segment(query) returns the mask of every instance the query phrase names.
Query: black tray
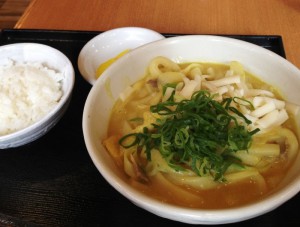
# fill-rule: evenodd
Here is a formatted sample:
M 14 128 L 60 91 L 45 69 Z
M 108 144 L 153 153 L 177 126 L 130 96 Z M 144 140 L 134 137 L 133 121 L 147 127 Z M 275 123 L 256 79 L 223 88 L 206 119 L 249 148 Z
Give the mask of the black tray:
M 138 207 L 122 196 L 104 180 L 91 161 L 84 143 L 81 123 L 84 104 L 91 87 L 81 76 L 77 67 L 77 59 L 80 50 L 88 41 L 101 32 L 65 31 L 33 30 L 2 30 L 0 34 L 0 45 L 22 42 L 34 42 L 46 44 L 60 50 L 68 56 L 72 62 L 76 73 L 76 79 L 73 96 L 68 110 L 56 126 L 47 134 L 38 140 L 20 148 L 0 150 L 0 226 L 103 226 L 185 226 L 185 224 L 168 220 L 152 214 Z M 232 224 L 232 226 L 271 226 L 283 225 L 292 226 L 299 226 L 300 222 L 298 209 L 300 201 L 299 194 L 292 199 L 273 211 L 259 217 L 239 223 Z M 231 37 L 247 41 L 265 47 L 284 57 L 285 55 L 281 36 L 263 36 L 229 35 Z M 166 38 L 181 34 L 165 34 Z

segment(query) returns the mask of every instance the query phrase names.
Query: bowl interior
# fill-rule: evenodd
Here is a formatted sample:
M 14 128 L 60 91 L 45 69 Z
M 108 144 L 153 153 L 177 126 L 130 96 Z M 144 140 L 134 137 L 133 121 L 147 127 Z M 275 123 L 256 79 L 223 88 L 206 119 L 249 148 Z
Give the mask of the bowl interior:
M 296 104 L 300 105 L 297 93 L 300 88 L 300 71 L 290 63 L 281 57 L 267 50 L 252 44 L 228 38 L 212 36 L 190 36 L 170 38 L 166 39 L 140 47 L 129 53 L 119 60 L 103 74 L 93 87 L 85 104 L 83 120 L 83 129 L 85 142 L 89 153 L 95 165 L 107 181 L 121 193 L 136 204 L 141 207 L 160 216 L 183 222 L 197 224 L 217 224 L 235 222 L 254 217 L 269 211 L 275 208 L 296 194 L 300 189 L 300 180 L 299 176 L 300 166 L 300 155 L 276 192 L 266 199 L 258 203 L 247 206 L 240 209 L 228 209 L 225 211 L 195 210 L 181 208 L 169 205 L 163 205 L 166 209 L 162 208 L 162 204 L 152 199 L 145 196 L 131 188 L 122 180 L 112 160 L 104 149 L 101 143 L 102 139 L 106 136 L 110 113 L 112 107 L 122 91 L 127 87 L 142 77 L 149 62 L 153 58 L 159 56 L 165 56 L 177 62 L 189 62 L 193 61 L 202 62 L 211 62 L 228 63 L 231 61 L 236 60 L 242 63 L 246 70 L 258 76 L 270 84 L 280 89 L 287 100 Z M 300 117 L 296 116 L 298 126 L 300 122 Z

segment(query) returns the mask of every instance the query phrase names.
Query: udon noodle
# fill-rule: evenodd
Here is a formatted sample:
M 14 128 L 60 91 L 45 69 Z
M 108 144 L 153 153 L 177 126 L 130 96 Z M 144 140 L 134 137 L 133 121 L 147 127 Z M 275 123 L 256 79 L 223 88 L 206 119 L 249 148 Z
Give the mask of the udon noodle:
M 157 199 L 167 202 L 188 207 L 207 208 L 217 208 L 232 207 L 258 200 L 272 191 L 283 177 L 298 153 L 298 143 L 296 126 L 294 122 L 294 117 L 299 107 L 283 100 L 278 91 L 247 72 L 239 62 L 232 62 L 228 65 L 211 63 L 192 63 L 178 64 L 165 57 L 156 57 L 149 63 L 145 77 L 126 89 L 120 96 L 112 110 L 108 136 L 103 142 L 106 148 L 124 174 L 124 179 L 135 187 Z

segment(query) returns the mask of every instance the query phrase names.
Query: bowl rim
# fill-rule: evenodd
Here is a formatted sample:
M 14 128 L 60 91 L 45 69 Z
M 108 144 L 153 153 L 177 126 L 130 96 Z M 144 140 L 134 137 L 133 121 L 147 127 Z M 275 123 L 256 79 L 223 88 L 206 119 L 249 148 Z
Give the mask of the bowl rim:
M 67 103 L 69 98 L 72 94 L 75 82 L 75 73 L 73 65 L 68 57 L 56 48 L 43 44 L 39 43 L 30 42 L 26 43 L 18 43 L 8 44 L 1 46 L 0 47 L 0 52 L 1 50 L 2 49 L 19 48 L 21 49 L 27 46 L 34 46 L 36 47 L 45 49 L 52 52 L 56 54 L 59 58 L 64 59 L 67 64 L 66 65 L 70 70 L 70 74 L 68 75 L 69 79 L 69 85 L 67 90 L 63 92 L 63 94 L 57 105 L 53 108 L 45 115 L 40 119 L 24 128 L 11 133 L 0 136 L 0 144 L 19 136 L 29 133 L 30 131 L 40 125 L 44 124 L 50 119 Z
M 236 45 L 249 48 L 253 51 L 261 52 L 266 55 L 285 65 L 295 72 L 300 75 L 300 70 L 286 59 L 269 50 L 254 44 L 245 41 L 223 36 L 207 35 L 186 35 L 184 36 L 172 37 L 144 45 L 135 49 L 125 57 L 118 60 L 115 64 L 105 71 L 92 88 L 87 98 L 84 108 L 82 125 L 85 143 L 89 154 L 94 164 L 97 168 L 99 172 L 109 184 L 113 186 L 117 191 L 135 204 L 159 216 L 182 222 L 193 224 L 222 224 L 238 222 L 259 216 L 273 210 L 287 201 L 297 194 L 300 190 L 300 176 L 295 177 L 284 189 L 275 192 L 268 195 L 261 200 L 238 207 L 222 209 L 197 209 L 182 207 L 170 204 L 166 204 L 144 194 L 133 188 L 120 178 L 117 182 L 115 179 L 116 174 L 111 172 L 107 165 L 101 165 L 102 157 L 98 156 L 90 136 L 89 125 L 88 120 L 92 103 L 97 90 L 109 76 L 111 71 L 126 61 L 126 59 L 139 54 L 139 53 L 157 46 L 180 41 L 187 42 L 192 39 L 207 40 L 211 39 Z M 163 206 L 167 209 L 158 209 Z

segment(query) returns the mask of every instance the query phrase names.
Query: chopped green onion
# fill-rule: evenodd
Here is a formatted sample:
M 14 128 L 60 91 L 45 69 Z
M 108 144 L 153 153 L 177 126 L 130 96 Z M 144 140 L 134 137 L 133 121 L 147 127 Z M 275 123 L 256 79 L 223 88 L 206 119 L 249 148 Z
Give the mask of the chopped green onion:
M 251 121 L 235 108 L 230 106 L 231 102 L 238 99 L 233 98 L 229 98 L 220 103 L 213 99 L 213 96 L 207 91 L 202 90 L 194 93 L 190 100 L 183 100 L 179 102 L 169 100 L 150 107 L 150 111 L 163 116 L 153 125 L 153 129 L 144 128 L 143 133 L 134 133 L 126 135 L 120 139 L 119 144 L 125 148 L 136 146 L 145 150 L 148 160 L 151 160 L 151 149 L 158 149 L 162 155 L 171 167 L 177 170 L 182 169 L 183 166 L 192 170 L 197 174 L 201 176 L 210 175 L 216 180 L 223 180 L 224 174 L 230 165 L 235 163 L 242 164 L 230 154 L 239 150 L 246 150 L 251 146 L 252 136 L 260 130 L 258 129 L 249 132 L 246 127 Z M 130 137 L 135 137 L 135 139 L 131 138 L 132 142 L 128 144 L 126 141 Z M 244 104 L 250 105 L 247 101 L 243 100 Z M 244 123 L 237 123 L 243 121 Z

